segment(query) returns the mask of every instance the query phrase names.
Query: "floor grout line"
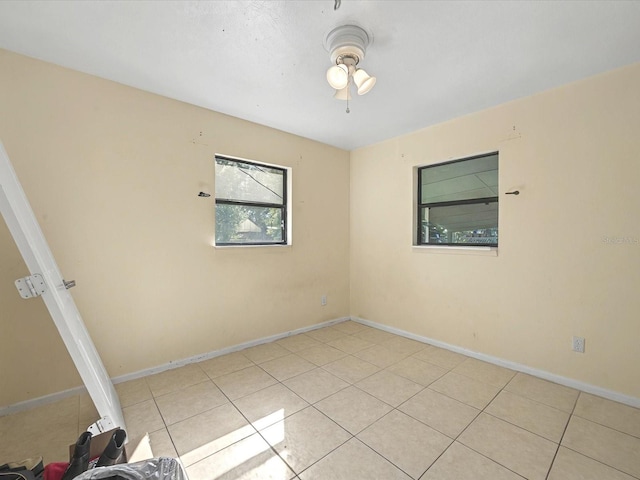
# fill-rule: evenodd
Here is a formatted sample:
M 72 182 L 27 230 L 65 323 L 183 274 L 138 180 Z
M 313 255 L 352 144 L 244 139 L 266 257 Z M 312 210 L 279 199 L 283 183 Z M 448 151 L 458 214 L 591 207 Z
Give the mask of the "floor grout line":
M 508 467 L 459 441 L 462 435 L 467 432 L 483 413 L 491 417 L 557 445 L 544 479 L 548 480 L 558 457 L 559 451 L 573 418 L 576 417 L 635 439 L 640 439 L 636 436 L 605 424 L 592 420 L 576 413 L 580 398 L 586 393 L 575 389 L 578 393 L 569 413 L 561 409 L 507 388 L 522 372 L 515 372 L 502 387 L 488 383 L 467 373 L 453 371 L 472 357 L 469 357 L 452 367 L 446 367 L 414 356 L 426 349 L 408 354 L 403 353 L 400 358 L 383 367 L 371 363 L 356 355 L 361 352 L 377 346 L 386 348 L 395 354 L 402 351 L 401 348 L 395 349 L 386 345 L 361 338 L 357 335 L 376 330 L 370 327 L 349 333 L 340 331 L 333 326 L 327 327 L 343 335 L 338 338 L 327 339 L 333 336 L 318 334 L 326 340 L 320 340 L 305 333 L 300 333 L 320 343 L 319 344 L 306 347 L 294 352 L 274 341 L 273 344 L 287 351 L 286 354 L 263 360 L 259 364 L 239 351 L 232 354 L 239 353 L 252 364 L 216 377 L 210 376 L 200 364 L 204 362 L 194 362 L 198 370 L 206 375 L 206 380 L 200 380 L 185 387 L 183 386 L 173 391 L 155 396 L 146 377 L 144 383 L 150 394 L 150 398 L 128 405 L 125 409 L 152 400 L 155 407 L 161 418 L 163 427 L 150 433 L 166 431 L 170 442 L 179 459 L 178 450 L 174 439 L 169 430 L 169 426 L 157 401 L 165 396 L 187 388 L 207 382 L 211 382 L 222 395 L 225 400 L 223 404 L 212 407 L 175 422 L 171 426 L 227 404 L 231 404 L 244 420 L 251 427 L 246 436 L 212 453 L 192 464 L 192 466 L 258 433 L 261 439 L 269 445 L 271 451 L 290 468 L 296 478 L 304 472 L 355 438 L 373 452 L 406 474 L 411 476 L 398 465 L 359 438 L 360 434 L 395 411 L 404 415 L 448 437 L 451 441 L 447 447 L 436 457 L 421 475 L 429 471 L 456 443 L 472 451 L 495 464 L 523 478 L 521 474 L 515 472 Z M 292 465 L 276 450 L 276 446 L 269 443 L 262 431 L 279 422 L 275 422 L 259 430 L 240 409 L 235 403 L 251 395 L 257 394 L 278 384 L 303 401 L 307 405 L 278 421 L 284 421 L 294 415 L 309 408 L 313 408 L 317 412 L 347 433 L 346 440 L 299 471 L 294 470 Z M 567 419 L 559 439 L 557 442 L 501 417 L 488 411 L 489 408 L 504 391 L 536 404 L 553 409 L 568 415 Z M 403 405 L 422 393 L 427 389 L 461 404 L 479 410 L 473 418 L 454 438 L 418 419 L 400 410 Z M 388 406 L 390 410 L 355 434 L 351 433 L 318 408 L 317 404 L 350 387 L 354 387 L 358 391 L 370 396 Z M 444 393 L 434 390 L 431 386 L 446 375 L 452 372 L 468 379 L 490 385 L 498 389 L 497 393 L 480 409 L 476 407 Z M 420 386 L 420 390 L 412 394 L 396 406 L 388 403 L 377 396 L 360 387 L 359 383 L 382 372 L 388 372 Z M 345 386 L 313 402 L 309 402 L 295 391 L 284 383 L 319 369 L 346 383 Z M 267 374 L 275 383 L 259 389 L 232 400 L 215 381 L 218 378 L 236 373 L 252 367 L 258 367 L 260 371 Z M 343 338 L 355 338 L 372 344 L 353 353 L 345 352 L 337 348 L 340 352 L 345 354 L 345 356 L 323 365 L 318 365 L 304 358 L 300 353 L 306 350 L 320 346 L 326 346 L 330 348 L 336 348 L 329 344 Z M 445 372 L 426 385 L 416 382 L 409 377 L 390 371 L 393 366 L 403 361 L 411 358 L 445 370 Z M 343 378 L 323 367 L 337 361 L 350 357 L 375 366 L 377 371 L 352 382 Z M 266 370 L 262 365 L 289 355 L 295 355 L 296 359 L 302 359 L 313 364 L 313 368 L 285 379 L 280 380 Z M 637 478 L 615 467 L 576 450 L 565 446 L 569 450 L 594 461 L 606 467 L 632 477 Z M 81 395 L 76 395 L 77 406 L 76 431 L 80 433 L 83 411 Z M 382 342 L 386 342 L 405 337 L 390 334 Z M 431 349 L 439 347 L 427 345 Z M 163 375 L 163 371 L 155 375 Z
M 566 423 L 561 437 L 559 441 L 555 452 L 544 480 L 548 480 L 550 474 L 556 459 L 561 445 L 565 435 L 578 402 L 581 393 L 576 397 L 576 401 L 574 403 L 571 414 L 569 416 Z

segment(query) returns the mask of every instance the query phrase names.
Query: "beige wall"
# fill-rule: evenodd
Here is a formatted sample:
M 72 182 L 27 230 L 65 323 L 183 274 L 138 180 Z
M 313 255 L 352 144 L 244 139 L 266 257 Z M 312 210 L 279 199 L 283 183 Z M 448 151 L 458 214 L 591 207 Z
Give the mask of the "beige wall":
M 73 295 L 110 376 L 118 376 L 271 335 L 349 315 L 349 153 L 323 144 L 0 50 L 0 135 L 64 276 L 77 281 Z M 80 385 L 80 380 L 40 301 L 19 299 L 12 280 L 27 273 L 4 224 L 0 228 L 0 323 L 3 345 L 0 351 L 0 407 Z M 215 152 L 293 167 L 293 246 L 237 249 L 213 249 L 213 200 L 196 197 L 200 190 L 212 191 Z M 328 306 L 320 307 L 320 295 L 328 294 Z
M 28 275 L 28 269 L 22 259 L 5 223 L 0 215 L 0 336 L 2 340 L 0 351 L 0 408 L 14 401 L 30 399 L 79 385 L 81 381 L 49 315 L 42 300 L 32 301 L 22 300 L 14 286 L 14 280 Z
M 79 282 L 72 292 L 110 375 L 117 376 L 349 314 L 640 398 L 640 369 L 636 343 L 640 337 L 640 270 L 639 183 L 640 173 L 640 64 L 622 69 L 352 152 L 349 172 L 349 153 L 295 136 L 0 50 L 0 138 L 4 143 L 64 275 Z M 433 253 L 413 248 L 413 167 L 496 150 L 500 150 L 500 192 L 519 188 L 519 197 L 500 196 L 500 244 L 498 257 Z M 293 167 L 293 246 L 284 248 L 213 249 L 213 199 L 197 198 L 198 190 L 212 190 L 214 152 Z M 80 380 L 40 300 L 20 300 L 12 282 L 27 271 L 3 223 L 0 227 L 0 326 L 4 343 L 0 353 L 0 407 L 80 385 Z M 585 336 L 587 351 L 582 355 L 570 351 L 571 335 Z M 631 239 L 620 244 L 604 243 L 604 237 Z M 320 308 L 319 297 L 328 293 L 329 305 Z
M 640 212 L 640 65 L 635 65 L 354 151 L 351 156 L 351 311 L 354 315 L 437 340 L 640 398 L 640 358 L 637 351 L 640 338 L 640 223 L 637 218 Z M 412 248 L 413 202 L 412 184 L 414 167 L 496 150 L 500 151 L 500 243 L 498 256 L 440 254 Z M 572 335 L 586 337 L 586 354 L 571 352 Z M 607 244 L 603 237 L 626 237 L 627 243 Z M 520 196 L 503 196 L 504 192 L 518 188 Z

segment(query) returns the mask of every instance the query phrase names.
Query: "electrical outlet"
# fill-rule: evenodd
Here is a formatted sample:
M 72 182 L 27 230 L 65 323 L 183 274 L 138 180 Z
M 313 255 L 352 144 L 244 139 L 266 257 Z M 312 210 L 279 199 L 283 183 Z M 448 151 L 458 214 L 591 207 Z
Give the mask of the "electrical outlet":
M 573 351 L 581 353 L 585 353 L 585 339 L 582 337 L 573 336 L 572 347 Z
M 326 306 L 327 304 L 327 295 L 322 295 L 321 298 L 321 306 Z

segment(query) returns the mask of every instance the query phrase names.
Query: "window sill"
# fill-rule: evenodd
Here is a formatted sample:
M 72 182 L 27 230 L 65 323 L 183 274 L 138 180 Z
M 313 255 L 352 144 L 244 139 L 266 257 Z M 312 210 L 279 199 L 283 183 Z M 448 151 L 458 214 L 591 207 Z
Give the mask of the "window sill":
M 413 245 L 414 251 L 437 254 L 448 254 L 469 255 L 492 256 L 498 256 L 498 247 L 481 246 L 477 247 L 463 246 L 449 246 L 427 245 Z
M 213 247 L 217 249 L 235 249 L 258 248 L 287 248 L 293 246 L 290 244 L 281 244 L 249 245 L 241 245 L 243 244 L 235 245 L 215 245 L 214 243 Z

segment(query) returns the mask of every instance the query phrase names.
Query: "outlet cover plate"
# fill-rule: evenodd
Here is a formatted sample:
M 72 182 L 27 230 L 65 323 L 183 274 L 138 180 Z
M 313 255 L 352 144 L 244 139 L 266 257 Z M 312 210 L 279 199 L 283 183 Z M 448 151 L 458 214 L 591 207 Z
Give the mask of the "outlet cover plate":
M 573 336 L 572 345 L 573 352 L 574 351 L 580 353 L 584 353 L 585 351 L 585 339 L 582 337 Z

